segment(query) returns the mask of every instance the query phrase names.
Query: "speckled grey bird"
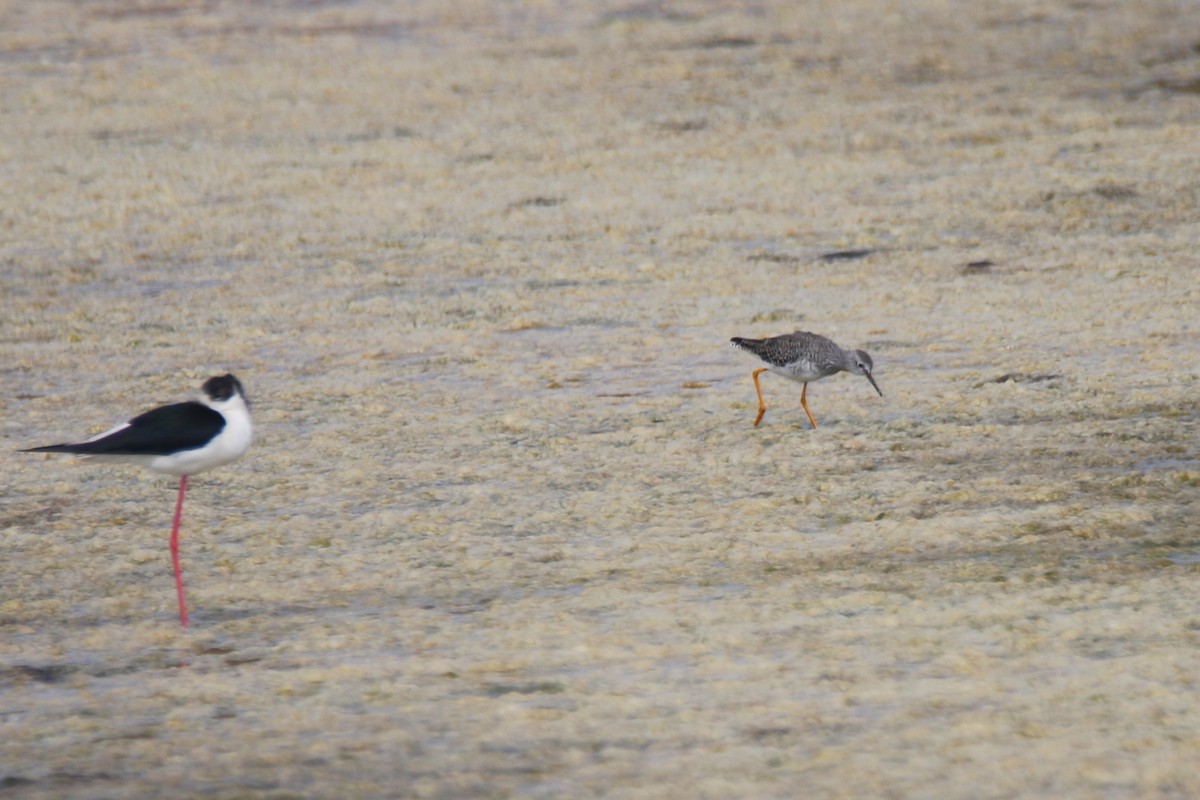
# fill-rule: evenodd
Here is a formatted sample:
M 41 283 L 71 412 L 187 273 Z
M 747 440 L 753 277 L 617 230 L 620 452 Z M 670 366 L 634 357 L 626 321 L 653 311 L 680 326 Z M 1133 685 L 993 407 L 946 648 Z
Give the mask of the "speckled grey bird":
M 792 333 L 765 339 L 731 338 L 733 347 L 750 352 L 768 365 L 752 373 L 760 407 L 753 426 L 758 427 L 766 410 L 759 381 L 760 374 L 769 370 L 803 384 L 801 403 L 815 430 L 817 423 L 806 403 L 807 383 L 844 371 L 865 376 L 879 395 L 883 396 L 872 375 L 873 361 L 864 350 L 845 350 L 826 337 L 810 332 L 797 331 Z

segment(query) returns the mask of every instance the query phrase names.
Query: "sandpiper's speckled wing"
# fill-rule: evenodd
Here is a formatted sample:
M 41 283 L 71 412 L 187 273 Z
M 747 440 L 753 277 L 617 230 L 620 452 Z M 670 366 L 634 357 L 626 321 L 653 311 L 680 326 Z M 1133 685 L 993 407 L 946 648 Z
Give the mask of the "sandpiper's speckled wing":
M 831 340 L 816 333 L 797 331 L 792 333 L 765 339 L 749 339 L 736 337 L 731 340 L 737 347 L 747 350 L 769 365 L 778 368 L 782 368 L 802 362 L 828 367 L 837 367 L 841 362 L 841 349 Z

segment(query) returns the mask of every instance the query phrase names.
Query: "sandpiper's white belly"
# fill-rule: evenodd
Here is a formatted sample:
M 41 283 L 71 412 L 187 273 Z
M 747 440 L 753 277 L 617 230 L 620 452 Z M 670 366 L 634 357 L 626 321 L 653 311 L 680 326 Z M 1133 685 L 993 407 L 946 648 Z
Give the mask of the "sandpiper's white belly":
M 830 373 L 820 370 L 811 362 L 803 359 L 784 366 L 771 366 L 770 370 L 792 380 L 805 383 L 817 380 L 826 376 Z

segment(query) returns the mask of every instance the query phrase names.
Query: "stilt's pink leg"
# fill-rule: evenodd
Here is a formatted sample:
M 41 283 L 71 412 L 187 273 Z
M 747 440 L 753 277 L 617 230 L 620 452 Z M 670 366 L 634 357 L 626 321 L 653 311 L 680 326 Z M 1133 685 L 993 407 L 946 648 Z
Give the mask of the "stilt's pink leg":
M 187 486 L 187 475 L 181 475 L 177 504 L 171 536 L 170 545 L 174 569 L 179 605 L 181 625 L 186 628 L 188 624 L 188 617 L 179 551 L 179 531 L 185 494 Z

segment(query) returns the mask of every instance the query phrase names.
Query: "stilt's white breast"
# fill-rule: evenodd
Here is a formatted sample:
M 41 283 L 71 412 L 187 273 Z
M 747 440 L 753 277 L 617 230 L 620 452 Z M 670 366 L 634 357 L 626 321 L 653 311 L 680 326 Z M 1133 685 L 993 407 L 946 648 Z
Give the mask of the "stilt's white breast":
M 202 447 L 177 452 L 167 455 L 152 456 L 139 462 L 153 471 L 178 476 L 196 474 L 237 461 L 247 452 L 252 440 L 253 430 L 249 410 L 242 396 L 237 394 L 227 400 L 221 401 L 206 400 L 205 403 L 225 417 L 225 425 L 217 435 Z

